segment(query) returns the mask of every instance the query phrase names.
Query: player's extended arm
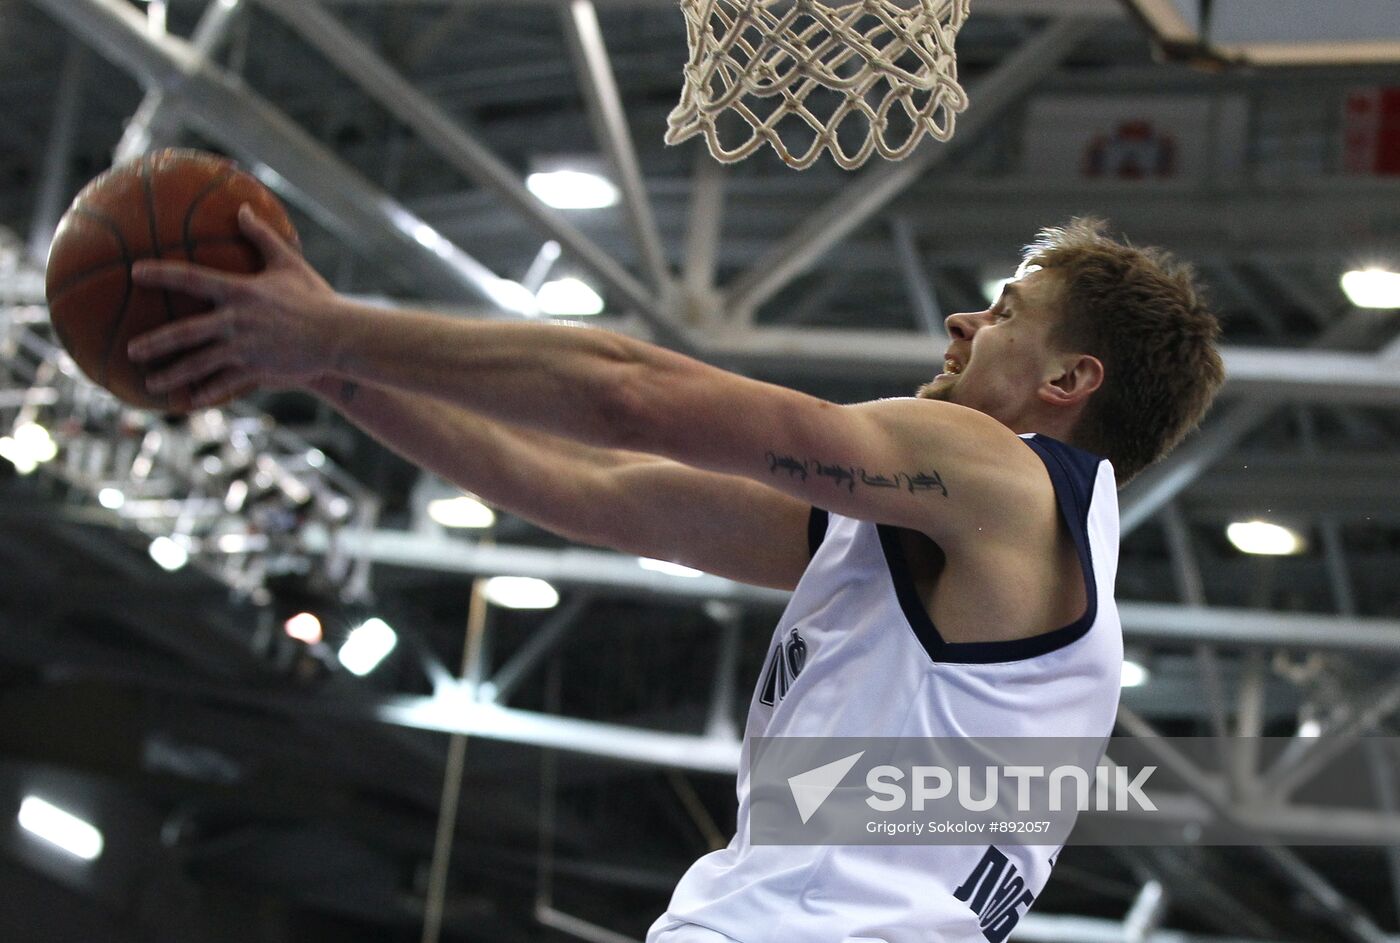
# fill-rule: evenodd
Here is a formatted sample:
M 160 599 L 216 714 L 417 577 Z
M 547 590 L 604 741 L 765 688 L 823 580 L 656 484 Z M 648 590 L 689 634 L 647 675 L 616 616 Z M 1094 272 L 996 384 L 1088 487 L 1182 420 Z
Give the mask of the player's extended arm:
M 175 362 L 149 377 L 153 392 L 195 385 L 197 404 L 215 400 L 250 382 L 303 381 L 329 372 L 353 380 L 432 396 L 496 420 L 607 447 L 662 455 L 694 467 L 750 479 L 841 514 L 921 530 L 948 546 L 975 531 L 1011 540 L 1023 500 L 1044 501 L 1050 489 L 1042 466 L 1005 426 L 980 412 L 941 402 L 899 399 L 845 407 L 727 372 L 668 350 L 608 332 L 553 325 L 471 321 L 415 312 L 385 311 L 336 295 L 293 248 L 245 209 L 239 219 L 268 262 L 264 273 L 234 276 L 178 262 L 142 262 L 133 270 L 139 282 L 207 297 L 216 303 L 213 312 L 174 323 L 132 342 L 129 353 L 142 362 L 173 355 Z
M 372 436 L 407 459 L 500 507 L 569 539 L 679 563 L 744 582 L 784 589 L 793 588 L 808 562 L 808 506 L 777 491 L 740 478 L 696 470 L 661 457 L 589 446 L 540 432 L 508 426 L 428 397 L 332 379 L 317 379 L 308 386 Z

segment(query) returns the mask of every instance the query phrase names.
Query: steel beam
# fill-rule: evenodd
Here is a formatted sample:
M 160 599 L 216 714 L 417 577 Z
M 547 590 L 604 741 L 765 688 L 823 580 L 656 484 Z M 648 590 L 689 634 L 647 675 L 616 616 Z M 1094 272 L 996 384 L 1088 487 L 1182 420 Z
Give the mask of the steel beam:
M 1289 848 L 1262 844 L 1257 851 L 1267 860 L 1289 881 L 1317 904 L 1323 913 L 1353 943 L 1387 943 L 1388 938 L 1365 912 L 1340 892 Z
M 1157 603 L 1128 602 L 1118 604 L 1126 639 L 1191 645 L 1202 642 L 1237 647 L 1275 647 L 1314 651 L 1329 651 L 1393 655 L 1400 655 L 1400 620 L 1338 617 L 1332 615 L 1199 607 L 1187 607 Z
M 90 42 L 105 57 L 153 87 L 159 87 L 175 97 L 185 118 L 209 137 L 254 166 L 266 169 L 275 189 L 298 204 L 339 237 L 371 257 L 406 270 L 426 291 L 454 300 L 480 299 L 501 310 L 511 310 L 520 300 L 507 291 L 502 281 L 334 156 L 286 116 L 224 71 L 199 58 L 188 43 L 173 36 L 149 36 L 141 12 L 122 0 L 32 0 L 60 22 Z
M 518 174 L 464 129 L 461 125 L 313 0 L 258 0 L 359 85 L 366 93 L 411 129 L 461 172 L 497 194 L 549 238 L 557 240 L 615 292 L 648 323 L 659 339 L 675 347 L 689 349 L 689 344 L 680 328 L 672 322 L 653 294 L 613 258 L 553 208 L 546 205 L 527 189 Z
M 1164 887 L 1160 881 L 1154 879 L 1145 882 L 1124 921 L 1123 934 L 1124 943 L 1145 943 L 1153 936 L 1160 926 L 1168 906 L 1168 898 Z
M 755 311 L 795 277 L 812 267 L 830 249 L 880 211 L 891 200 L 930 170 L 973 142 L 1009 108 L 1020 102 L 1092 28 L 1092 22 L 1076 16 L 1053 21 L 997 66 L 993 73 L 970 90 L 971 107 L 959 122 L 958 134 L 951 142 L 938 148 L 927 143 L 902 162 L 880 164 L 862 173 L 825 206 L 804 220 L 792 234 L 768 251 L 728 287 L 723 307 L 742 312 Z
M 943 315 L 934 288 L 918 250 L 911 226 L 907 218 L 895 215 L 890 222 L 890 231 L 901 273 L 919 324 L 929 336 L 942 340 L 948 337 Z
M 115 149 L 113 163 L 121 163 L 136 158 L 153 148 L 172 144 L 179 131 L 178 108 L 171 107 L 167 100 L 167 94 L 161 87 L 149 89 L 128 123 Z M 202 61 L 209 61 L 221 45 L 228 39 L 231 29 L 243 11 L 242 0 L 209 0 L 190 40 L 191 51 Z
M 907 382 L 932 375 L 941 362 L 942 345 L 934 339 L 914 332 L 768 328 L 744 330 L 717 330 L 702 337 L 702 355 L 750 372 L 781 376 L 815 371 L 831 376 Z M 1400 359 L 1384 361 L 1378 355 L 1308 349 L 1227 347 L 1222 351 L 1227 373 L 1225 390 L 1229 395 L 1266 398 L 1270 401 L 1230 419 L 1214 420 L 1230 429 L 1229 435 L 1242 435 L 1263 418 L 1263 410 L 1289 400 L 1387 406 L 1400 405 Z M 1210 448 L 1229 448 L 1233 440 Z M 1218 435 L 1228 438 L 1225 428 Z
M 507 708 L 476 700 L 464 692 L 463 697 L 437 696 L 397 698 L 373 707 L 373 716 L 378 721 L 416 728 L 488 738 L 638 763 L 709 772 L 732 774 L 738 769 L 740 742 L 724 738 L 668 733 Z
M 1348 707 L 1348 716 L 1338 724 L 1327 727 L 1321 736 L 1312 741 L 1305 750 L 1281 756 L 1264 777 L 1264 787 L 1269 795 L 1277 799 L 1286 798 L 1324 769 L 1330 761 L 1345 753 L 1361 737 L 1367 734 L 1400 708 L 1400 675 L 1396 675 L 1387 683 L 1356 698 Z
M 1383 209 L 1400 199 L 1400 180 L 1328 176 L 1290 183 L 1286 198 L 1268 189 L 1243 185 L 1220 188 L 1174 182 L 1048 181 L 1022 175 L 979 177 L 960 172 L 955 175 L 929 174 L 899 200 L 897 213 L 908 219 L 918 241 L 944 267 L 1010 262 L 1018 248 L 1043 226 L 1059 223 L 1091 207 L 1140 244 L 1161 244 L 1182 258 L 1220 265 L 1271 264 L 1296 269 L 1303 263 L 1341 267 L 1357 255 L 1400 252 L 1400 234 L 1387 227 Z M 843 187 L 858 185 L 861 177 L 835 183 L 826 176 L 729 174 L 725 186 L 731 201 L 746 208 L 727 229 L 721 260 L 742 270 L 772 247 L 771 233 L 790 230 Z M 424 198 L 414 206 L 468 238 L 535 239 L 516 219 L 502 221 L 485 193 L 467 191 Z M 839 252 L 828 253 L 822 268 L 842 272 L 897 269 L 886 242 L 878 228 L 868 227 L 844 241 Z M 692 181 L 681 175 L 651 175 L 646 182 L 664 236 L 676 241 L 687 224 Z M 514 138 L 522 149 L 561 124 L 522 123 Z M 665 120 L 660 110 L 644 119 L 634 110 L 628 113 L 634 125 Z M 1346 306 L 1339 294 L 1327 312 L 1329 325 Z M 1310 222 L 1305 232 L 1293 224 L 1302 215 Z M 495 134 L 510 136 L 497 122 Z
M 531 576 L 574 587 L 610 589 L 621 594 L 699 600 L 728 600 L 748 605 L 778 608 L 786 604 L 789 593 L 744 584 L 713 576 L 682 577 L 641 569 L 636 558 L 608 552 L 581 549 L 551 550 L 521 547 L 487 546 L 454 539 L 386 530 L 356 532 L 347 529 L 334 538 L 318 528 L 306 528 L 301 537 L 303 551 L 320 555 L 334 548 L 352 558 L 363 558 L 378 564 L 466 574 Z M 1125 601 L 1118 606 L 1126 640 L 1168 643 L 1189 646 L 1202 643 L 1243 647 L 1275 647 L 1362 653 L 1385 657 L 1400 656 L 1400 620 L 1188 606 Z
M 37 197 L 30 230 L 29 256 L 34 265 L 43 266 L 47 259 L 50 244 L 68 196 L 68 173 L 82 110 L 82 93 L 87 74 L 88 50 L 76 39 L 70 39 L 61 70 L 59 85 L 53 105 L 53 121 L 46 144 Z
M 555 649 L 559 642 L 574 626 L 591 601 L 586 595 L 578 595 L 568 604 L 550 615 L 529 637 L 503 665 L 495 671 L 479 692 L 481 700 L 506 704 L 524 677 L 537 666 L 544 657 Z
M 687 302 L 692 307 L 689 322 L 708 326 L 717 322 L 720 314 L 715 290 L 716 276 L 723 222 L 724 199 L 728 175 L 724 165 L 713 159 L 706 149 L 697 148 L 691 180 L 686 220 L 682 283 Z
M 1379 810 L 1387 814 L 1394 815 L 1400 812 L 1400 803 L 1397 799 L 1396 774 L 1396 753 L 1391 743 L 1382 738 L 1368 738 L 1363 745 L 1373 785 L 1377 795 Z M 1396 914 L 1400 916 L 1400 846 L 1391 845 L 1385 849 L 1389 878 L 1392 907 Z
M 597 139 L 618 179 L 632 237 L 643 265 L 656 292 L 664 296 L 672 279 L 662 241 L 645 187 L 625 111 L 592 0 L 570 0 L 561 13 L 565 31 Z

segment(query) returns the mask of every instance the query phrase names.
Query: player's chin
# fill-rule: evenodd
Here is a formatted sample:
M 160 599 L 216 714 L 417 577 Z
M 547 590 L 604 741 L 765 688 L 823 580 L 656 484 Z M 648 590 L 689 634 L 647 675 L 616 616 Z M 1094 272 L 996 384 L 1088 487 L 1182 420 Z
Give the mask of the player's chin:
M 920 387 L 915 395 L 919 398 L 949 402 L 953 402 L 953 392 L 956 386 L 956 377 L 941 373 L 939 376 Z

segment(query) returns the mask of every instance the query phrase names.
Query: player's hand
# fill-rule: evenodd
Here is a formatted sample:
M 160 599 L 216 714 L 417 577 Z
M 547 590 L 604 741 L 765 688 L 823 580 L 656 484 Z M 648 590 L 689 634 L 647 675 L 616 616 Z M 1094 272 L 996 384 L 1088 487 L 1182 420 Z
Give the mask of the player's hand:
M 209 313 L 188 317 L 131 340 L 127 354 L 134 363 L 146 363 L 167 358 L 172 361 L 147 377 L 147 389 L 156 394 L 189 387 L 195 408 L 223 401 L 253 386 L 276 387 L 302 386 L 328 371 L 333 360 L 336 333 L 334 303 L 338 296 L 292 245 L 244 205 L 237 216 L 241 230 L 263 255 L 265 269 L 245 276 L 178 261 L 142 261 L 133 266 L 133 279 L 142 286 L 167 289 L 210 300 L 216 306 Z

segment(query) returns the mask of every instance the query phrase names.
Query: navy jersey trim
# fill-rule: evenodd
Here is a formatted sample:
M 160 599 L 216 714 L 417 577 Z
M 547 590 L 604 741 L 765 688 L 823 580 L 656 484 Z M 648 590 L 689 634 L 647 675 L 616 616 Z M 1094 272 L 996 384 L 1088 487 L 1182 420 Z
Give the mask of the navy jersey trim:
M 1076 620 L 1060 628 L 1024 639 L 983 642 L 953 643 L 943 640 L 918 594 L 899 536 L 899 528 L 881 523 L 876 526 L 898 601 L 911 628 L 932 661 L 936 663 L 967 664 L 986 664 L 1021 660 L 1049 653 L 1072 643 L 1084 635 L 1097 619 L 1097 587 L 1088 540 L 1087 518 L 1100 458 L 1044 436 L 1023 439 L 1043 461 L 1051 478 L 1060 511 L 1073 538 L 1085 582 L 1087 605 L 1083 614 Z
M 809 552 L 809 556 L 814 558 L 827 533 L 829 521 L 829 513 L 824 509 L 813 507 L 809 516 L 807 533 Z

